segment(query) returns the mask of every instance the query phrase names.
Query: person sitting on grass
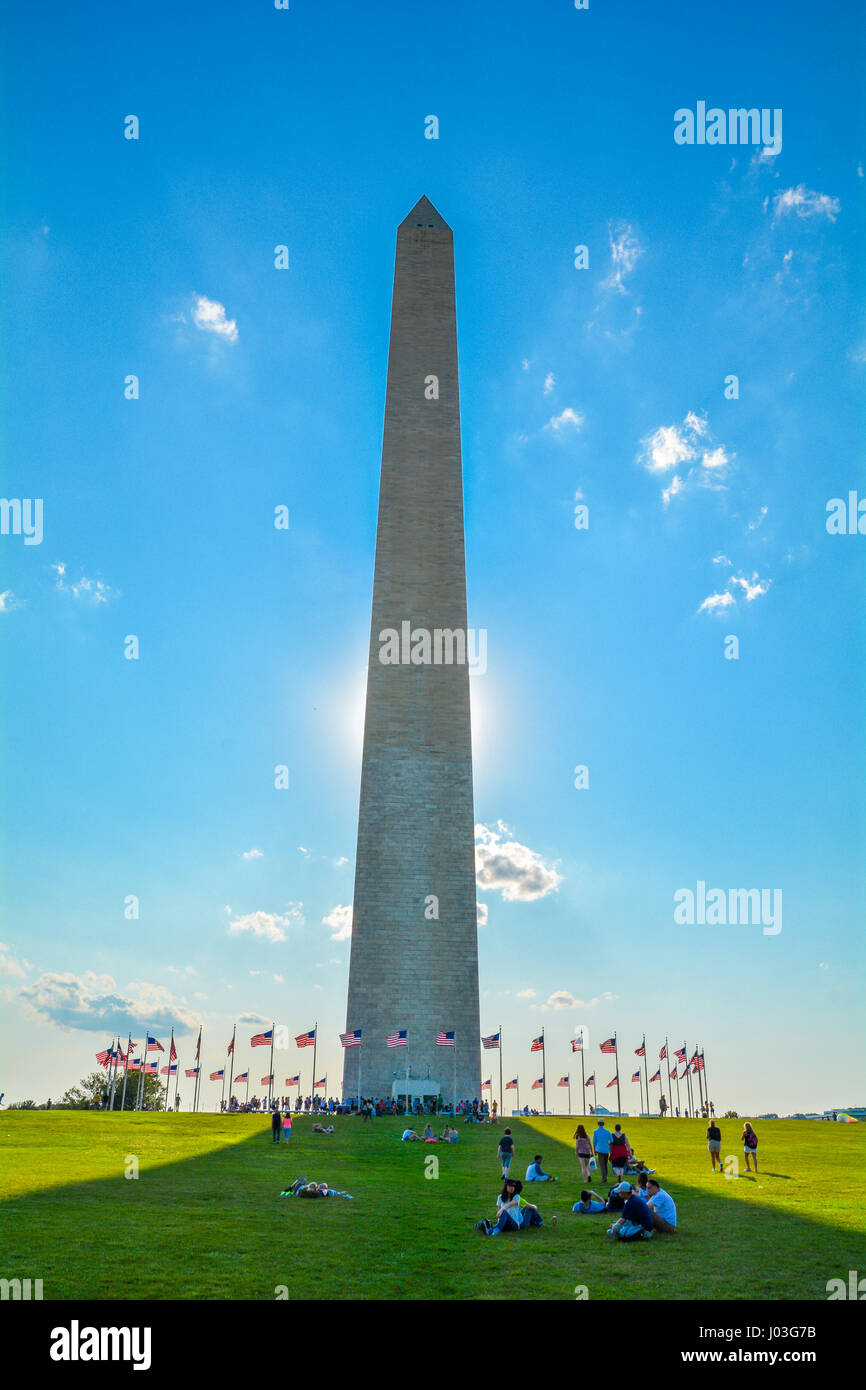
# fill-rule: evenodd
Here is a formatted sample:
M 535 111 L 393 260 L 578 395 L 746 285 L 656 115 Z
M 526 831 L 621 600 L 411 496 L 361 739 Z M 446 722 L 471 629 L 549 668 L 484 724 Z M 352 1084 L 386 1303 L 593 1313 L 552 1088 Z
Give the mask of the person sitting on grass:
M 534 1181 L 538 1182 L 553 1181 L 558 1180 L 545 1172 L 541 1166 L 542 1158 L 541 1154 L 536 1154 L 532 1162 L 526 1170 L 525 1181 L 529 1182 Z
M 507 1178 L 497 1200 L 497 1220 L 495 1224 L 485 1219 L 476 1223 L 475 1229 L 487 1235 L 497 1235 L 502 1233 L 515 1231 L 532 1226 L 543 1226 L 543 1222 L 537 1207 L 521 1196 L 522 1184 L 520 1180 Z
M 624 1242 L 651 1238 L 653 1233 L 654 1218 L 648 1203 L 632 1193 L 628 1183 L 621 1183 L 614 1190 L 618 1195 L 625 1196 L 625 1203 L 620 1217 L 609 1227 L 607 1234 L 617 1240 Z
M 438 1142 L 433 1134 L 432 1128 L 429 1122 L 425 1126 L 423 1132 L 423 1142 L 428 1143 Z
M 314 1123 L 311 1128 L 311 1133 L 331 1134 L 335 1132 L 334 1126 L 332 1125 L 325 1127 L 318 1123 Z
M 413 1141 L 420 1141 L 420 1138 L 416 1132 L 410 1128 L 404 1130 L 400 1140 L 404 1142 Z
M 632 1194 L 631 1185 L 624 1181 L 610 1189 L 606 1205 L 608 1211 L 620 1213 L 623 1211 L 627 1197 Z
M 575 1203 L 572 1209 L 575 1214 L 600 1214 L 609 1209 L 607 1202 L 592 1190 L 582 1189 L 580 1201 Z
M 648 1189 L 648 1176 L 645 1172 L 641 1172 L 638 1176 L 638 1180 L 637 1184 L 633 1189 L 633 1194 L 640 1197 L 644 1200 L 648 1200 L 649 1196 Z
M 675 1233 L 677 1225 L 677 1213 L 675 1203 L 668 1193 L 661 1188 L 656 1178 L 648 1178 L 647 1188 L 649 1196 L 648 1207 L 652 1215 L 654 1229 L 667 1234 Z
M 440 1141 L 455 1143 L 459 1141 L 459 1135 L 457 1130 L 446 1123 L 446 1124 L 440 1136 Z

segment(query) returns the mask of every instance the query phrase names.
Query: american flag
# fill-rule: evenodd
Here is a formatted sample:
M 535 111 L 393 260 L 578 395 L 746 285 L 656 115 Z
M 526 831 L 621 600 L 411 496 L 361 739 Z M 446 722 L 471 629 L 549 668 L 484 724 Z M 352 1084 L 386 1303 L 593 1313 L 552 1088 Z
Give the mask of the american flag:
M 570 1079 L 568 1075 L 564 1075 L 566 1076 L 561 1077 L 557 1084 L 558 1086 L 563 1087 L 568 1087 L 570 1083 Z
M 436 1040 L 436 1045 L 442 1047 L 455 1047 L 455 1033 L 453 1030 L 448 1032 L 440 1031 Z
M 273 1038 L 273 1029 L 266 1032 L 258 1033 L 251 1038 L 251 1046 L 269 1046 Z
M 642 1043 L 640 1047 L 635 1050 L 635 1055 L 642 1057 L 646 1055 L 645 1043 Z
M 659 1060 L 665 1060 L 667 1055 L 666 1050 L 666 1045 L 662 1045 L 659 1055 Z
M 705 1069 L 704 1064 L 704 1057 L 703 1052 L 697 1056 L 697 1067 L 701 1070 Z
M 248 1071 L 235 1077 L 234 1080 L 235 1083 L 244 1083 L 248 1081 L 249 1073 Z
M 579 1052 L 583 1050 L 583 1037 L 579 1039 L 572 1039 L 571 1042 L 572 1052 Z
M 685 1045 L 680 1049 L 674 1049 L 674 1055 L 680 1063 L 685 1062 L 686 1056 L 686 1049 Z
M 209 1079 L 213 1081 L 219 1079 L 223 1079 L 225 1074 L 224 1069 L 218 1069 L 210 1074 Z
M 640 1082 L 640 1070 L 638 1070 L 632 1075 L 631 1082 Z
M 386 1036 L 386 1043 L 389 1048 L 404 1047 L 408 1047 L 407 1034 L 407 1030 L 403 1029 L 394 1032 Z
M 185 1076 L 189 1078 L 197 1076 L 200 1068 L 196 1067 L 185 1069 Z
M 482 1038 L 482 1044 L 483 1048 L 488 1050 L 500 1048 L 500 1033 L 490 1035 Z
M 233 1055 L 234 1042 L 234 1038 L 230 1040 L 227 1046 L 227 1056 Z
M 593 1073 L 586 1082 L 586 1088 L 589 1088 L 591 1086 L 595 1087 L 595 1077 Z
M 700 1069 L 697 1063 L 695 1063 L 690 1067 L 692 1074 L 697 1074 Z
M 355 1046 L 360 1046 L 362 1037 L 362 1029 L 357 1029 L 352 1032 L 348 1032 L 340 1034 L 340 1040 L 344 1048 Z
M 177 1061 L 177 1052 L 174 1040 L 172 1037 L 170 1048 L 169 1061 Z
M 518 1085 L 518 1080 L 516 1078 L 505 1084 L 505 1089 L 517 1089 Z
M 689 1070 L 688 1063 L 683 1068 L 680 1074 L 680 1080 L 684 1079 L 687 1075 Z
M 201 1025 L 200 1027 L 196 1047 L 195 1056 L 195 1060 L 197 1064 L 200 1059 L 200 1049 L 202 1030 Z
M 618 1084 L 618 1075 L 615 1075 L 613 1079 L 608 1083 L 606 1088 L 610 1088 Z
M 137 1071 L 141 1070 L 141 1063 L 140 1059 L 136 1058 L 132 1058 L 129 1062 L 128 1067 L 129 1070 Z
M 273 1082 L 274 1078 L 273 1074 L 262 1076 L 260 1085 L 265 1086 L 270 1086 Z
M 109 1049 L 106 1049 L 96 1055 L 97 1062 L 104 1067 L 108 1066 L 109 1061 L 111 1054 Z
M 314 1088 L 326 1088 L 326 1077 L 314 1082 Z
M 295 1086 L 300 1084 L 300 1077 L 301 1076 L 297 1075 L 293 1077 L 288 1077 L 285 1082 L 286 1086 Z
M 482 1091 L 486 1089 L 492 1089 L 492 1080 L 488 1079 L 482 1083 Z
M 532 1089 L 542 1089 L 544 1082 L 544 1077 L 535 1080 L 532 1084 Z
M 613 1035 L 612 1037 L 600 1044 L 600 1051 L 604 1054 L 616 1053 L 616 1035 Z
M 677 1073 L 677 1069 L 676 1064 L 672 1070 L 671 1068 L 669 1075 L 671 1079 L 676 1079 Z
M 531 1052 L 539 1051 L 544 1049 L 544 1042 L 543 1035 L 541 1035 L 534 1039 L 531 1044 Z
M 146 1061 L 144 1069 L 146 1073 L 157 1073 L 158 1069 L 158 1063 L 155 1061 Z
M 146 1051 L 158 1051 L 163 1052 L 164 1048 L 155 1037 L 148 1035 L 146 1047 Z
M 659 1068 L 654 1075 L 649 1078 L 650 1082 L 661 1081 L 661 1073 Z
M 162 1075 L 177 1075 L 177 1063 L 172 1063 L 172 1064 L 162 1067 L 161 1072 Z
M 295 1040 L 298 1047 L 301 1048 L 315 1045 L 316 1039 L 316 1028 L 296 1036 Z

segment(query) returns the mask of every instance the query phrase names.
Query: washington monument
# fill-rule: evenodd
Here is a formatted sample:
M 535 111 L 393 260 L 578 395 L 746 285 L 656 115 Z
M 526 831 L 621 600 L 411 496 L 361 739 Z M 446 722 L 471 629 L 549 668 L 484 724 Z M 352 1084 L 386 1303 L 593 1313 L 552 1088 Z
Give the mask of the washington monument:
M 346 1029 L 361 1030 L 361 1045 L 345 1049 L 344 1094 L 388 1097 L 397 1079 L 402 1093 L 408 1061 L 416 1093 L 426 1077 L 448 1098 L 480 1097 L 480 1049 L 473 797 L 461 451 L 452 231 L 425 196 L 401 223 L 397 233 L 373 592 Z M 404 1030 L 408 1047 L 389 1047 L 385 1039 Z M 437 1046 L 437 1035 L 453 1033 L 457 1047 Z

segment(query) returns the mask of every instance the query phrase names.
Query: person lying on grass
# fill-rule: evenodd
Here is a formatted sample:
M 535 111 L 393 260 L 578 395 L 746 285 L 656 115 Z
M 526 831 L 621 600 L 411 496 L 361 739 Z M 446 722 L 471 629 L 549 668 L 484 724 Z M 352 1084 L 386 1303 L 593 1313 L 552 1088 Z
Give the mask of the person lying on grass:
M 309 1182 L 305 1176 L 294 1181 L 289 1188 L 281 1192 L 279 1196 L 297 1196 L 303 1198 L 341 1197 L 351 1199 L 351 1194 L 330 1188 L 326 1180 L 320 1183 Z
M 515 1231 L 532 1226 L 543 1226 L 543 1221 L 537 1207 L 521 1196 L 522 1186 L 520 1180 L 507 1178 L 497 1200 L 497 1220 L 495 1224 L 486 1219 L 477 1222 L 475 1229 L 486 1235 L 497 1235 L 502 1233 Z
M 404 1130 L 404 1131 L 401 1137 L 402 1142 L 416 1141 L 420 1142 L 420 1138 L 416 1132 L 412 1129 L 408 1128 Z
M 332 1134 L 336 1131 L 335 1130 L 333 1125 L 328 1126 L 327 1128 L 318 1123 L 314 1123 L 311 1129 L 311 1133 Z
M 606 1200 L 593 1191 L 588 1189 L 581 1190 L 580 1201 L 574 1204 L 572 1210 L 578 1214 L 600 1214 L 610 1209 Z

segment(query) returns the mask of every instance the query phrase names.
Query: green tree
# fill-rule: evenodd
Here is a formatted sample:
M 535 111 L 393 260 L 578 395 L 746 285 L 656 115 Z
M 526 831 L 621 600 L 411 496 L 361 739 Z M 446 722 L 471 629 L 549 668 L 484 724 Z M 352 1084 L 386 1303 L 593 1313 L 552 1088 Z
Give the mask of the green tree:
M 738 1113 L 734 1110 L 728 1110 L 725 1114 L 724 1118 L 731 1118 L 738 1119 L 739 1117 Z
M 106 1109 L 110 1096 L 110 1078 L 108 1072 L 101 1070 L 91 1073 L 65 1092 L 58 1104 L 61 1108 L 78 1109 Z M 158 1076 L 146 1074 L 143 1079 L 143 1104 L 146 1109 L 162 1109 L 165 1103 L 165 1086 Z M 130 1071 L 127 1082 L 125 1101 L 122 1109 L 135 1110 L 139 1084 L 139 1073 Z M 120 1110 L 123 1091 L 123 1070 L 118 1069 L 114 1103 L 114 1110 Z

